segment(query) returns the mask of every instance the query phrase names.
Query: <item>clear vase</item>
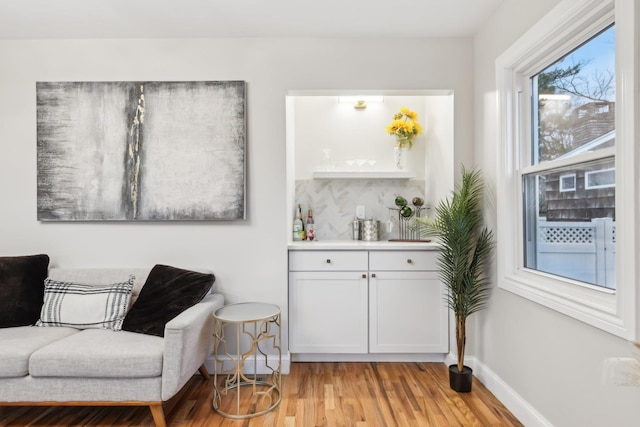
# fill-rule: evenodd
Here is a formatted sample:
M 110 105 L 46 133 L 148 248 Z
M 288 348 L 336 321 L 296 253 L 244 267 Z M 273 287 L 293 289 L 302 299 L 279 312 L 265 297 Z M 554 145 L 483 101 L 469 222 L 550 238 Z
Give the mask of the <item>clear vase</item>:
M 394 147 L 393 151 L 393 155 L 394 163 L 396 170 L 406 170 L 407 165 L 408 153 L 408 146 L 400 144 Z

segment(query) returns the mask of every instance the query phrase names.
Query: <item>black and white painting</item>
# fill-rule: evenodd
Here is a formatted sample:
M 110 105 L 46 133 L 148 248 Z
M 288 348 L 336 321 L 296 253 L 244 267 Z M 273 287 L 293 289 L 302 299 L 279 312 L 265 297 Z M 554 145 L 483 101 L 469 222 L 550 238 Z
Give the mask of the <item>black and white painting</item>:
M 45 221 L 140 220 L 232 220 L 245 218 L 245 160 L 246 132 L 245 83 L 241 81 L 204 82 L 37 82 L 37 178 L 38 220 Z

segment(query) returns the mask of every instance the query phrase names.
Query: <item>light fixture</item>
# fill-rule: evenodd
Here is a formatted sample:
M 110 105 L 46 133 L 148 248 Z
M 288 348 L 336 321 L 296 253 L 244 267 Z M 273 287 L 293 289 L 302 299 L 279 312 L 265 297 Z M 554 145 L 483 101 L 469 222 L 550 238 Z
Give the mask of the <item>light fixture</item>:
M 366 102 L 363 100 L 359 100 L 354 104 L 354 108 L 357 109 L 365 109 L 367 106 Z
M 363 109 L 367 108 L 367 103 L 378 102 L 383 102 L 383 96 L 374 96 L 357 95 L 353 96 L 338 96 L 338 103 L 346 103 L 353 104 L 355 109 Z

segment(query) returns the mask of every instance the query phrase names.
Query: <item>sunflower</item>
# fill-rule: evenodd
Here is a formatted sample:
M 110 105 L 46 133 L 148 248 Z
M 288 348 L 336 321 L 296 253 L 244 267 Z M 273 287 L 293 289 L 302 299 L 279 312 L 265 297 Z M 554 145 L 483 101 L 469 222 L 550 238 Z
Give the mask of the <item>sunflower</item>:
M 417 113 L 414 112 L 405 107 L 404 107 L 400 109 L 400 113 L 405 116 L 409 119 L 415 122 L 416 120 L 417 122 L 418 117 Z
M 414 137 L 421 134 L 423 130 L 421 125 L 417 122 L 418 116 L 416 113 L 403 106 L 400 111 L 393 116 L 393 121 L 386 128 L 387 133 L 396 137 L 396 142 L 399 146 L 403 146 L 407 145 L 411 148 Z

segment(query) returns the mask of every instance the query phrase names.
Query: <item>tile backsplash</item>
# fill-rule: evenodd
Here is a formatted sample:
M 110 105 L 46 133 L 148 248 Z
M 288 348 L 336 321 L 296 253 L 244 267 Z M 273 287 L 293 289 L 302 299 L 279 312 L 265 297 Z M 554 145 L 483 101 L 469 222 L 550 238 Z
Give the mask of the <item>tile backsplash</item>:
M 394 201 L 397 196 L 401 196 L 408 200 L 410 205 L 413 197 L 420 197 L 425 200 L 425 180 L 367 179 L 352 179 L 312 180 L 295 180 L 295 205 L 301 204 L 304 219 L 306 220 L 308 209 L 312 209 L 315 222 L 316 235 L 318 240 L 352 240 L 351 225 L 356 213 L 356 206 L 360 205 L 365 206 L 366 218 L 381 220 L 380 240 L 387 240 L 391 238 L 398 238 L 397 211 L 388 209 L 395 206 Z M 388 234 L 386 224 L 391 215 L 396 221 L 393 231 Z M 427 216 L 429 210 L 423 210 L 422 216 Z

